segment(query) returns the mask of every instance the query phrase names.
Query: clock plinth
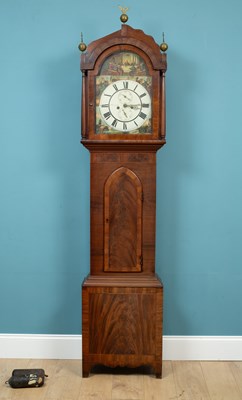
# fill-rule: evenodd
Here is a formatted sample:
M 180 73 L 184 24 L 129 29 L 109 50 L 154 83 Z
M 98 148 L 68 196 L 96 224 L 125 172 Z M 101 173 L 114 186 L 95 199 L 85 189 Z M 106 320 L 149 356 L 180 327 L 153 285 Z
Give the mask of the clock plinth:
M 92 367 L 99 364 L 111 367 L 132 367 L 149 366 L 156 377 L 160 378 L 162 373 L 162 315 L 163 287 L 161 282 L 157 276 L 147 276 L 140 279 L 135 276 L 131 277 L 122 275 L 118 277 L 109 276 L 107 277 L 89 277 L 84 281 L 82 293 L 83 315 L 83 376 L 88 377 Z
M 91 264 L 90 275 L 83 281 L 82 292 L 83 377 L 87 377 L 94 366 L 100 364 L 111 367 L 129 367 L 150 366 L 157 377 L 161 377 L 162 369 L 162 340 L 163 284 L 155 272 L 156 177 L 156 151 L 165 144 L 165 81 L 166 59 L 164 54 L 160 54 L 159 47 L 149 35 L 125 25 L 121 30 L 92 43 L 87 47 L 87 53 L 82 55 L 81 67 L 83 74 L 82 119 L 82 144 L 90 151 L 91 177 L 90 181 L 91 215 Z

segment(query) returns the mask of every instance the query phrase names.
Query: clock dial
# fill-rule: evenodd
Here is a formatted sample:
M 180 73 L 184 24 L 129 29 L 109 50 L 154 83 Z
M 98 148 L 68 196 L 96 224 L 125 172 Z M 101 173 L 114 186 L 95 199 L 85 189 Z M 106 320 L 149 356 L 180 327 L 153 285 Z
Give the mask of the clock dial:
M 152 134 L 152 78 L 149 74 L 147 66 L 142 57 L 135 53 L 130 51 L 121 51 L 113 54 L 106 59 L 102 65 L 98 76 L 96 76 L 96 134 Z
M 104 123 L 113 129 L 120 132 L 131 132 L 136 130 L 146 123 L 149 119 L 151 114 L 151 99 L 149 94 L 145 87 L 136 81 L 130 80 L 122 80 L 116 81 L 108 85 L 101 94 L 99 106 L 101 116 Z

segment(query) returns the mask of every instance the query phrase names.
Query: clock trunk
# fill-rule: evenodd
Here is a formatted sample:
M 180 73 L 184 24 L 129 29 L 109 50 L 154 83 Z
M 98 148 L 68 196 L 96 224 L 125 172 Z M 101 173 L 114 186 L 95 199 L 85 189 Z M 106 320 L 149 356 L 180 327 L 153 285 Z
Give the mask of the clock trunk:
M 155 224 L 156 202 L 156 152 L 120 152 L 118 148 L 110 152 L 91 152 L 91 274 L 105 274 L 109 272 L 137 272 L 141 274 L 150 274 L 155 272 Z

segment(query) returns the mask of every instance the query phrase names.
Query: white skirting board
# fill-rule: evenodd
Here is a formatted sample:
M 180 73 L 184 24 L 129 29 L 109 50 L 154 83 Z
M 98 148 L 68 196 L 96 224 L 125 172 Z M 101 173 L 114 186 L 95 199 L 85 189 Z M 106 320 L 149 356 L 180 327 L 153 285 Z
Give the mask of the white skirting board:
M 20 358 L 43 359 L 82 359 L 82 335 L 57 335 L 15 334 L 0 334 L 0 358 Z M 163 336 L 163 360 L 242 360 L 242 336 Z

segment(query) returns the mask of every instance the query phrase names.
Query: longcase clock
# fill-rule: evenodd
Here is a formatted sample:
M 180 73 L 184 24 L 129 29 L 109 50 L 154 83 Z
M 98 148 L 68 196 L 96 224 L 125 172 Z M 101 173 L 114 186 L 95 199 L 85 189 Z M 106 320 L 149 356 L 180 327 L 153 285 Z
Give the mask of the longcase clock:
M 82 291 L 83 377 L 88 377 L 93 366 L 100 364 L 111 367 L 137 367 L 145 365 L 149 366 L 158 378 L 162 375 L 162 340 L 163 284 L 155 272 L 156 177 L 156 153 L 165 143 L 165 86 L 166 54 L 160 53 L 160 48 L 152 37 L 123 23 L 121 29 L 88 45 L 86 52 L 81 55 L 82 84 L 82 144 L 90 151 L 91 245 L 91 259 L 90 274 L 83 282 Z

